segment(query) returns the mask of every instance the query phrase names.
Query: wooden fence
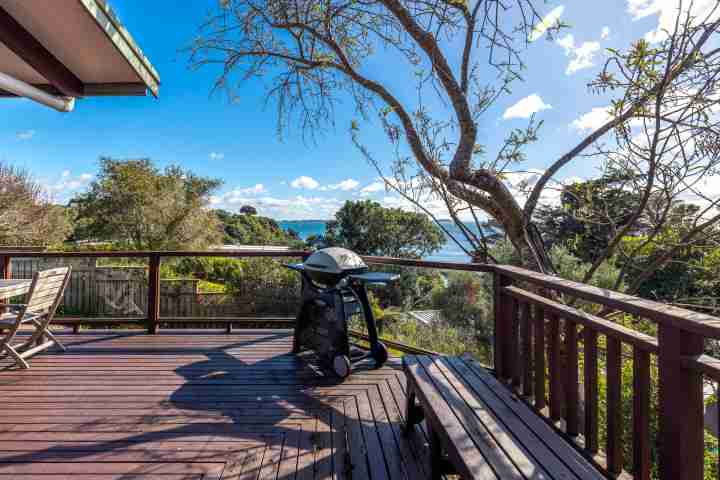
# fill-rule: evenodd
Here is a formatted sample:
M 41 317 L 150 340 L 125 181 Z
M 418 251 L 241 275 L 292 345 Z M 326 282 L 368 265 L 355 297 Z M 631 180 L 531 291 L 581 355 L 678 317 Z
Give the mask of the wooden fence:
M 148 305 L 148 287 L 147 268 L 140 266 L 97 266 L 97 258 L 66 259 L 52 258 L 14 258 L 11 263 L 11 277 L 15 279 L 29 279 L 37 271 L 69 263 L 73 266 L 70 282 L 65 292 L 59 317 L 139 317 L 146 316 Z M 299 279 L 291 285 L 276 284 L 270 280 L 255 279 L 246 286 L 242 284 L 232 293 L 208 293 L 199 291 L 197 279 L 160 279 L 160 313 L 162 317 L 181 318 L 209 318 L 267 314 L 292 316 L 296 312 L 300 283 Z

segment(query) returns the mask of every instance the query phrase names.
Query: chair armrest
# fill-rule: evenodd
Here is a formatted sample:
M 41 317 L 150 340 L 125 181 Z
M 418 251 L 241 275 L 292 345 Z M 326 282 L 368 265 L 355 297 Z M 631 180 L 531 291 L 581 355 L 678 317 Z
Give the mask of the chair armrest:
M 0 309 L 9 310 L 20 310 L 26 307 L 26 305 L 24 304 L 0 304 Z
M 8 313 L 19 314 L 19 313 L 22 309 L 26 307 L 26 305 L 22 304 L 0 304 L 0 313 Z

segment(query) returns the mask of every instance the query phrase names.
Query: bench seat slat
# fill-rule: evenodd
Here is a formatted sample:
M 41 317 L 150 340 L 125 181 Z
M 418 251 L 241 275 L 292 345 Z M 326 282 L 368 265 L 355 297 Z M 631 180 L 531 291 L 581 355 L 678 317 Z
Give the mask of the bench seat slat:
M 420 403 L 429 427 L 435 431 L 444 452 L 461 477 L 467 479 L 594 480 L 607 478 L 544 420 L 534 412 L 488 371 L 468 357 L 456 357 L 417 355 L 406 355 L 403 360 L 409 387 Z
M 473 442 L 459 423 L 448 415 L 447 404 L 435 389 L 429 376 L 415 355 L 407 355 L 402 358 L 405 367 L 417 389 L 416 393 L 421 403 L 427 407 L 425 414 L 427 419 L 434 424 L 443 427 L 436 430 L 444 445 L 452 443 L 457 447 L 448 451 L 451 463 L 460 469 L 459 474 L 466 478 L 496 479 L 498 478 L 488 464 L 483 455 L 479 454 Z M 459 458 L 458 452 L 466 449 L 469 453 L 474 451 L 475 455 L 466 455 L 470 458 Z
M 479 391 L 484 391 L 487 399 L 495 398 L 501 401 L 509 410 L 508 415 L 513 415 L 523 423 L 539 439 L 579 478 L 583 480 L 594 480 L 607 478 L 596 468 L 577 450 L 558 434 L 548 423 L 535 413 L 524 403 L 518 399 L 492 375 L 476 362 L 469 358 L 452 358 L 448 360 L 455 365 L 467 367 L 475 378 L 473 385 L 477 385 Z
M 524 476 L 519 478 L 536 479 L 577 478 L 575 474 L 541 441 L 534 434 L 518 417 L 497 399 L 484 397 L 478 398 L 473 380 L 474 374 L 463 364 L 453 364 L 452 359 L 440 358 L 435 361 L 448 377 L 452 375 L 464 390 L 464 398 L 468 405 L 475 411 L 475 415 L 484 423 L 497 439 L 501 447 L 517 466 Z
M 491 419 L 486 417 L 487 424 L 479 420 L 472 408 L 468 405 L 465 398 L 461 396 L 436 362 L 430 357 L 425 356 L 417 358 L 425 369 L 435 388 L 446 402 L 445 406 L 448 416 L 455 415 L 456 419 L 450 418 L 451 421 L 458 421 L 465 429 L 460 433 L 464 437 L 469 436 L 474 444 L 474 448 L 462 450 L 458 453 L 467 463 L 467 456 L 477 456 L 477 449 L 481 450 L 486 459 L 498 476 L 503 479 L 524 478 L 513 460 L 515 459 L 506 454 L 497 437 L 502 437 L 502 429 Z M 511 448 L 511 454 L 516 455 L 520 458 L 526 456 L 521 452 Z M 533 471 L 532 465 L 522 462 L 525 471 Z M 549 479 L 549 476 L 532 476 L 533 480 Z M 453 442 L 458 442 L 459 438 L 453 438 Z M 508 442 L 503 446 L 508 447 Z M 541 467 L 539 473 L 543 472 Z

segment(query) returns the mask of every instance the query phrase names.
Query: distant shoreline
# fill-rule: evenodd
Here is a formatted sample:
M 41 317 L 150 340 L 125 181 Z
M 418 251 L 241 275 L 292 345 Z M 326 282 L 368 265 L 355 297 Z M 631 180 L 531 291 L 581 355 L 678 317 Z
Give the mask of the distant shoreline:
M 279 226 L 285 230 L 291 229 L 299 235 L 300 239 L 305 240 L 312 235 L 322 235 L 325 231 L 325 226 L 329 220 L 276 220 Z M 426 260 L 456 262 L 469 262 L 470 258 L 456 243 L 446 236 L 444 245 L 436 252 L 424 258 Z M 451 220 L 441 221 L 452 229 L 456 229 L 460 232 Z M 462 234 L 457 236 L 462 239 Z

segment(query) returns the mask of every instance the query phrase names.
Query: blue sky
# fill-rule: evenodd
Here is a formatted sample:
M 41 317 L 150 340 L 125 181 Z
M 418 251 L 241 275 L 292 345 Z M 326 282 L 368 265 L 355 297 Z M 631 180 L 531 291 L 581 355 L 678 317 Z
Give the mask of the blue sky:
M 216 8 L 217 0 L 170 1 L 113 0 L 109 1 L 161 75 L 160 98 L 92 98 L 79 102 L 74 113 L 62 114 L 25 100 L 3 100 L 0 106 L 0 161 L 26 168 L 46 185 L 57 202 L 63 202 L 93 179 L 99 155 L 121 158 L 150 157 L 160 166 L 177 164 L 203 175 L 221 178 L 226 183 L 215 200 L 223 208 L 236 209 L 246 202 L 258 206 L 261 212 L 279 219 L 329 218 L 345 199 L 372 198 L 391 206 L 403 203 L 378 185 L 376 174 L 351 144 L 348 129 L 355 114 L 348 99 L 337 109 L 336 126 L 323 132 L 316 143 L 304 142 L 299 131 L 292 131 L 281 140 L 277 136 L 275 110 L 264 107 L 264 85 L 261 80 L 246 84 L 239 93 L 240 102 L 231 104 L 223 94 L 209 95 L 217 71 L 209 68 L 191 72 L 183 48 L 189 44 L 206 14 Z M 624 48 L 643 35 L 651 38 L 658 27 L 671 21 L 678 0 L 614 0 L 598 2 L 539 3 L 544 14 L 556 15 L 573 26 L 553 42 L 542 39 L 533 42 L 524 54 L 527 65 L 524 82 L 514 84 L 511 94 L 504 97 L 483 118 L 479 139 L 492 152 L 511 128 L 522 128 L 531 112 L 544 121 L 540 141 L 531 148 L 525 170 L 541 170 L 580 140 L 585 129 L 602 122 L 610 99 L 588 93 L 586 85 L 602 66 L 606 48 Z M 414 94 L 403 77 L 411 70 L 381 55 L 365 72 L 386 82 L 398 96 Z M 371 124 L 362 127 L 363 139 L 378 159 L 390 158 L 391 150 L 382 132 Z M 562 171 L 560 180 L 573 177 L 589 178 L 598 172 L 593 164 L 579 163 Z

